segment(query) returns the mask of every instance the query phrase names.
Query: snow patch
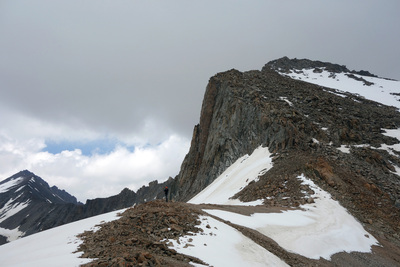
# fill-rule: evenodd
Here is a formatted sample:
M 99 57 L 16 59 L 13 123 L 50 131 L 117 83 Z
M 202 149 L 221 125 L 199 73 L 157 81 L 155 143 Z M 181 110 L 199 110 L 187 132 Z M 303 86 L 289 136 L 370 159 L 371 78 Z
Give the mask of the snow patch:
M 244 203 L 237 199 L 230 199 L 232 197 L 251 182 L 257 180 L 259 176 L 266 173 L 272 166 L 271 154 L 266 146 L 265 148 L 261 147 L 256 148 L 250 156 L 246 155 L 240 158 L 227 169 L 222 174 L 200 193 L 191 199 L 188 203 L 196 204 L 207 203 L 230 205 L 261 205 L 263 200 L 259 200 L 251 202 L 246 202 Z
M 8 242 L 14 241 L 18 239 L 24 235 L 24 232 L 19 231 L 19 228 L 11 229 L 1 228 L 0 226 L 0 235 L 5 236 Z
M 181 253 L 196 257 L 213 266 L 289 266 L 276 256 L 239 232 L 235 229 L 209 216 L 200 216 L 201 225 L 199 227 L 204 231 L 202 232 L 179 238 L 179 241 L 172 239 L 167 241 L 172 242 L 174 249 Z
M 348 92 L 385 105 L 397 107 L 400 110 L 400 82 L 395 80 L 390 80 L 381 78 L 364 76 L 353 74 L 355 77 L 364 79 L 364 80 L 374 84 L 366 86 L 363 81 L 359 81 L 349 77 L 344 73 L 331 73 L 325 70 L 320 73 L 314 73 L 312 69 L 303 69 L 303 70 L 288 74 L 281 73 L 281 75 L 290 77 L 294 79 L 303 80 L 315 84 Z M 339 91 L 335 94 L 344 97 Z M 378 94 L 380 98 L 376 98 Z
M 8 218 L 16 214 L 28 206 L 30 202 L 29 200 L 26 201 L 21 203 L 19 202 L 13 204 L 12 202 L 16 199 L 10 199 L 0 210 L 0 223 L 7 219 Z M 16 198 L 17 199 L 19 196 Z
M 395 138 L 400 141 L 400 128 L 398 129 L 383 129 L 383 128 L 380 130 L 385 131 L 382 134 L 387 136 Z
M 290 105 L 288 106 L 293 106 L 293 103 L 286 98 L 288 97 L 279 97 L 279 99 L 284 101 L 288 103 Z
M 7 255 L 6 257 L 2 257 L 1 266 L 16 266 L 45 267 L 58 266 L 63 267 L 78 266 L 92 261 L 91 259 L 81 258 L 82 252 L 74 253 L 82 241 L 75 236 L 86 231 L 99 229 L 94 226 L 100 223 L 107 222 L 118 219 L 117 214 L 122 212 L 126 209 L 96 216 L 54 228 L 35 234 L 11 242 L 0 246 L 0 255 Z
M 350 147 L 347 145 L 342 145 L 336 149 L 338 149 L 338 150 L 344 153 L 345 153 L 349 154 L 350 152 Z
M 258 213 L 247 216 L 220 210 L 204 210 L 210 214 L 216 216 L 233 223 L 254 229 L 276 241 L 280 246 L 287 250 L 304 256 L 313 259 L 326 258 L 328 261 L 333 254 L 344 251 L 347 252 L 357 251 L 362 252 L 371 252 L 371 245 L 377 245 L 378 243 L 374 237 L 364 230 L 360 223 L 352 216 L 336 201 L 334 201 L 329 193 L 321 189 L 310 180 L 303 175 L 297 177 L 302 180 L 302 184 L 308 184 L 315 193 L 313 196 L 315 203 L 301 206 L 302 210 L 291 210 L 280 213 Z
M 17 185 L 22 181 L 23 181 L 24 178 L 23 177 L 19 177 L 19 178 L 12 179 L 9 181 L 2 184 L 0 184 L 0 193 L 2 193 L 6 192 L 11 188 Z

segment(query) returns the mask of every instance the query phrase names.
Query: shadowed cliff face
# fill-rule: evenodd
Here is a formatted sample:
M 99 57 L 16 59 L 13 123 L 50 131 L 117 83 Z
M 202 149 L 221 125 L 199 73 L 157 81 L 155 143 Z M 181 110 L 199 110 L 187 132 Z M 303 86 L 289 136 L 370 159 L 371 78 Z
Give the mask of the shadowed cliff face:
M 207 87 L 201 111 L 200 124 L 195 126 L 193 135 L 191 148 L 182 165 L 181 171 L 174 187 L 176 199 L 187 200 L 209 184 L 221 173 L 237 159 L 246 153 L 250 153 L 259 145 L 269 146 L 275 149 L 292 145 L 299 141 L 295 138 L 297 130 L 289 120 L 281 121 L 279 106 L 275 102 L 267 103 L 263 97 L 262 92 L 265 81 L 269 76 L 276 79 L 282 78 L 274 72 L 267 74 L 258 71 L 245 73 L 234 70 L 226 72 L 218 74 L 211 78 Z
M 206 187 L 228 167 L 240 157 L 251 152 L 260 145 L 268 146 L 271 152 L 276 152 L 281 155 L 293 151 L 302 151 L 309 154 L 316 154 L 326 158 L 339 146 L 345 144 L 369 144 L 378 146 L 383 143 L 392 144 L 397 141 L 393 138 L 382 135 L 381 128 L 396 128 L 400 126 L 400 117 L 395 108 L 384 106 L 357 96 L 345 93 L 338 95 L 335 90 L 283 77 L 267 66 L 261 71 L 250 71 L 242 73 L 236 70 L 232 70 L 218 74 L 211 78 L 207 86 L 201 112 L 200 123 L 194 127 L 191 148 L 184 161 L 179 174 L 173 183 L 171 192 L 176 200 L 186 201 Z M 384 152 L 375 152 L 381 154 L 382 160 L 387 162 L 386 166 L 390 165 L 389 161 L 398 162 L 398 158 L 392 158 Z

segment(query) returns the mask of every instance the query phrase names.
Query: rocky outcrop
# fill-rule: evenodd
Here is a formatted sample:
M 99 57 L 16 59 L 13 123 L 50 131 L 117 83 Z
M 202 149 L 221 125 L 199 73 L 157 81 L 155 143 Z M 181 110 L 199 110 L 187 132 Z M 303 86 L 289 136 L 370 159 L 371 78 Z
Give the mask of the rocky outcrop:
M 314 61 L 307 59 L 289 59 L 288 57 L 284 57 L 279 59 L 268 62 L 267 65 L 271 68 L 276 70 L 280 70 L 284 72 L 288 72 L 294 69 L 298 70 L 307 69 L 316 69 L 317 72 L 323 68 L 330 72 L 338 73 L 345 72 L 350 72 L 350 70 L 344 65 L 335 64 L 327 62 L 318 61 Z
M 196 233 L 202 230 L 197 227 L 200 223 L 198 216 L 201 211 L 184 203 L 169 203 L 159 200 L 140 205 L 125 211 L 120 220 L 110 222 L 102 225 L 101 229 L 95 232 L 89 231 L 80 235 L 84 242 L 77 250 L 85 253 L 81 256 L 91 258 L 96 260 L 83 266 L 192 266 L 189 261 L 193 263 L 204 264 L 201 260 L 190 256 L 177 253 L 173 248 L 169 248 L 165 240 L 176 238 L 191 233 Z
M 288 73 L 294 70 L 310 69 L 314 69 L 314 72 L 322 72 L 322 69 L 332 73 L 343 73 L 341 72 L 356 74 L 364 76 L 373 77 L 377 77 L 376 75 L 372 74 L 368 71 L 363 70 L 359 71 L 352 70 L 351 72 L 345 65 L 334 64 L 327 62 L 308 60 L 310 59 L 296 59 L 298 58 L 290 59 L 287 57 L 282 57 L 282 58 L 268 62 L 267 64 L 268 68 L 271 68 L 278 71 Z

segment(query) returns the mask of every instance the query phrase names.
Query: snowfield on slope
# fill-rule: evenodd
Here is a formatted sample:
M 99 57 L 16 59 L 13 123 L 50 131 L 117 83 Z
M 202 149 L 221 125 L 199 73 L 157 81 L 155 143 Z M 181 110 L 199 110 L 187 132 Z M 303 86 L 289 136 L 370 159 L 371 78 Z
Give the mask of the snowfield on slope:
M 375 77 L 363 76 L 357 74 L 353 74 L 355 77 L 363 79 L 374 84 L 365 86 L 363 81 L 358 81 L 347 76 L 346 73 L 332 73 L 324 70 L 320 73 L 314 73 L 312 69 L 303 69 L 301 70 L 287 74 L 282 72 L 281 75 L 326 87 L 333 88 L 340 91 L 344 91 L 358 95 L 370 100 L 376 101 L 385 105 L 397 107 L 400 110 L 400 81 L 384 79 Z M 343 97 L 343 95 L 337 94 L 339 95 Z
M 201 192 L 190 200 L 187 203 L 197 204 L 206 203 L 228 205 L 261 205 L 263 201 L 261 200 L 250 202 L 242 202 L 237 199 L 229 199 L 234 195 L 239 192 L 252 181 L 257 181 L 258 177 L 266 173 L 272 166 L 272 161 L 271 154 L 268 149 L 260 146 L 250 155 L 246 155 L 239 158 L 236 162 L 226 169 L 223 173 Z
M 273 254 L 242 234 L 237 230 L 209 216 L 200 216 L 201 224 L 199 227 L 203 229 L 202 233 L 191 236 L 187 236 L 179 238 L 179 242 L 174 239 L 168 240 L 178 252 L 196 257 L 213 266 L 261 266 L 290 266 Z M 204 265 L 195 265 L 199 267 Z
M 0 193 L 2 193 L 6 192 L 11 188 L 18 185 L 23 179 L 24 178 L 20 177 L 18 178 L 12 179 L 9 181 L 0 185 Z
M 57 227 L 35 234 L 22 238 L 0 246 L 0 255 L 2 255 L 1 266 L 8 267 L 23 267 L 27 266 L 34 267 L 53 267 L 51 266 L 68 267 L 77 266 L 92 261 L 89 259 L 79 258 L 83 252 L 74 253 L 82 242 L 76 235 L 91 230 L 97 230 L 96 225 L 118 219 L 117 215 L 125 210 L 119 210 L 71 223 Z
M 400 81 L 375 77 L 364 76 L 356 74 L 350 74 L 360 80 L 353 79 L 346 75 L 351 73 L 331 73 L 323 69 L 322 73 L 314 72 L 314 69 L 305 69 L 292 71 L 291 73 L 284 73 L 280 72 L 281 75 L 295 79 L 339 90 L 337 95 L 344 97 L 340 92 L 347 92 L 364 97 L 366 99 L 372 100 L 382 104 L 395 107 L 400 110 Z M 384 135 L 394 137 L 398 139 L 399 143 L 392 145 L 383 144 L 379 147 L 372 147 L 368 144 L 358 146 L 370 147 L 374 149 L 382 149 L 388 151 L 391 155 L 398 156 L 392 151 L 400 152 L 400 129 L 382 129 Z M 347 144 L 337 148 L 344 153 L 350 153 L 350 148 Z M 396 170 L 395 174 L 400 175 L 400 166 L 393 164 Z M 373 84 L 369 85 L 365 85 L 365 83 L 362 79 Z
M 371 252 L 371 245 L 377 245 L 378 243 L 376 239 L 363 229 L 360 223 L 352 216 L 336 201 L 331 198 L 330 194 L 316 186 L 313 182 L 302 175 L 298 177 L 305 183 L 309 185 L 316 193 L 312 196 L 315 203 L 301 206 L 302 210 L 291 210 L 280 213 L 258 213 L 247 216 L 220 210 L 204 210 L 208 213 L 232 222 L 233 223 L 254 229 L 271 238 L 288 251 L 296 253 L 312 259 L 326 258 L 328 261 L 333 254 L 344 251 L 347 252 L 357 251 L 362 252 Z
M 292 210 L 279 213 L 260 213 L 247 216 L 220 210 L 205 210 L 207 213 L 246 227 L 254 229 L 271 238 L 288 251 L 296 253 L 312 259 L 324 258 L 329 260 L 333 254 L 344 251 L 349 252 L 355 251 L 362 252 L 371 252 L 371 245 L 378 245 L 377 240 L 363 229 L 362 225 L 337 202 L 332 199 L 330 194 L 317 186 L 309 179 L 302 175 L 297 177 L 307 184 L 316 192 L 312 197 L 316 203 L 303 205 L 301 210 Z M 255 176 L 263 164 L 253 164 L 257 162 L 267 162 L 270 156 L 267 152 L 268 148 L 258 147 L 250 157 L 246 157 L 246 161 L 240 158 L 209 186 L 189 201 L 189 203 L 232 204 L 231 197 L 242 188 L 243 180 L 248 178 L 247 174 L 251 173 Z M 190 250 L 179 247 L 179 252 L 192 255 Z M 227 190 L 224 183 L 229 183 L 229 190 Z M 246 170 L 246 172 L 235 171 L 239 169 Z M 255 168 L 255 172 L 250 172 L 251 168 Z M 258 177 L 250 177 L 254 180 Z

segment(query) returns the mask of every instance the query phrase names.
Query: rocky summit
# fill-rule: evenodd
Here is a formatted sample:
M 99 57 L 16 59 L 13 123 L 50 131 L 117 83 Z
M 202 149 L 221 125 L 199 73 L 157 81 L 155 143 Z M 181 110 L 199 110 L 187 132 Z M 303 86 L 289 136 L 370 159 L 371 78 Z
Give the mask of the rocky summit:
M 209 184 L 230 165 L 241 156 L 250 153 L 260 145 L 269 147 L 270 151 L 276 153 L 277 162 L 287 161 L 299 168 L 286 175 L 293 175 L 306 170 L 313 173 L 318 173 L 313 166 L 326 165 L 332 168 L 333 175 L 328 179 L 321 179 L 335 190 L 339 190 L 340 181 L 336 179 L 335 170 L 331 165 L 338 165 L 352 177 L 360 177 L 366 183 L 372 183 L 386 193 L 392 204 L 400 198 L 398 176 L 392 173 L 399 162 L 399 157 L 384 150 L 374 149 L 382 144 L 392 145 L 398 143 L 397 139 L 383 134 L 383 129 L 397 129 L 400 124 L 400 115 L 397 108 L 381 104 L 350 93 L 338 94 L 335 89 L 328 88 L 282 76 L 268 64 L 260 71 L 241 72 L 233 70 L 218 74 L 211 78 L 207 87 L 202 107 L 200 122 L 194 129 L 191 148 L 182 165 L 181 170 L 173 187 L 173 193 L 177 200 L 186 201 Z M 351 148 L 352 153 L 347 154 L 337 150 L 343 145 Z

